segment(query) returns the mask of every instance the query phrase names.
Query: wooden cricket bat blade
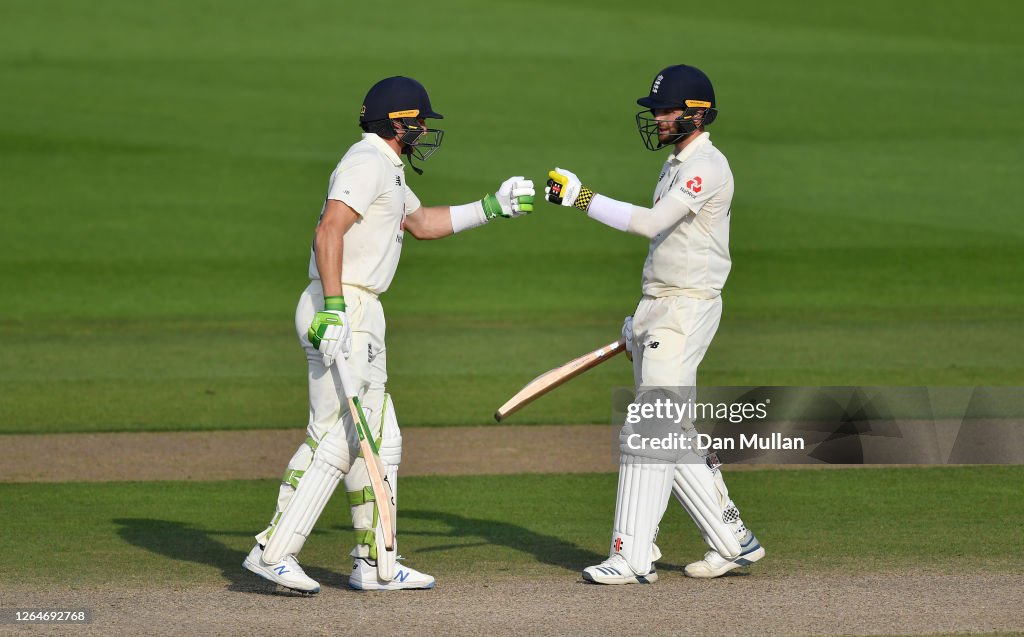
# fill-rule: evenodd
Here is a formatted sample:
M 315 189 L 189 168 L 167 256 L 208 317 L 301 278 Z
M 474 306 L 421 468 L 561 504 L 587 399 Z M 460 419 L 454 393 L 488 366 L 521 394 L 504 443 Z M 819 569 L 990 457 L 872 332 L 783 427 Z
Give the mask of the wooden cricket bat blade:
M 542 396 L 574 378 L 611 358 L 625 350 L 625 342 L 622 338 L 617 341 L 609 344 L 576 358 L 537 377 L 528 383 L 524 387 L 497 410 L 494 415 L 495 421 L 500 422 Z

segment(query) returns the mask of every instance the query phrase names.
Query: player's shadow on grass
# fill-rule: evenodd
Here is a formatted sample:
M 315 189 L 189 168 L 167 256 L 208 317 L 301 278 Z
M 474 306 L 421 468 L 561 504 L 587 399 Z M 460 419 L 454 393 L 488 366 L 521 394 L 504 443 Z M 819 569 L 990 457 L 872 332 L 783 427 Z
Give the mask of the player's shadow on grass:
M 559 537 L 540 533 L 519 525 L 500 521 L 473 518 L 446 512 L 415 510 L 403 510 L 399 520 L 418 520 L 443 523 L 449 527 L 449 531 L 437 533 L 409 531 L 407 525 L 405 532 L 399 525 L 399 535 L 440 536 L 458 538 L 478 538 L 482 541 L 477 544 L 458 543 L 421 548 L 418 552 L 457 550 L 464 547 L 482 544 L 505 546 L 515 550 L 530 553 L 540 562 L 577 572 L 588 566 L 600 563 L 607 558 L 607 554 L 584 549 Z M 683 570 L 679 566 L 658 562 L 658 570 Z
M 520 525 L 501 521 L 473 518 L 448 512 L 416 510 L 404 510 L 400 519 L 442 523 L 449 528 L 444 532 L 423 534 L 455 538 L 479 538 L 482 544 L 505 546 L 515 550 L 532 554 L 538 562 L 576 571 L 585 566 L 602 562 L 607 556 L 580 547 L 559 537 L 536 532 Z M 454 550 L 475 544 L 458 543 L 437 545 L 420 549 L 421 552 Z M 419 534 L 406 528 L 405 534 Z M 404 534 L 400 526 L 399 535 Z
M 184 522 L 152 519 L 120 518 L 112 521 L 118 526 L 118 535 L 128 543 L 151 552 L 176 560 L 212 566 L 221 570 L 223 577 L 229 581 L 228 590 L 261 593 L 275 593 L 276 586 L 243 569 L 241 565 L 248 552 L 233 549 L 211 536 L 247 536 L 251 534 L 234 531 L 205 531 Z M 347 577 L 326 569 L 303 566 L 305 572 L 325 586 L 347 587 Z

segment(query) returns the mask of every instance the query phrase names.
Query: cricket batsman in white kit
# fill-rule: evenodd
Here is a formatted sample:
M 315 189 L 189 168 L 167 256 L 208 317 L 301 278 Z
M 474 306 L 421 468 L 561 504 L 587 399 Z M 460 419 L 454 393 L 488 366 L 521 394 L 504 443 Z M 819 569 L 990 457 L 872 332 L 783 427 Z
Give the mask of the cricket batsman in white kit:
M 462 206 L 424 207 L 405 181 L 403 153 L 417 174 L 423 172 L 412 164 L 413 157 L 425 161 L 441 144 L 444 130 L 428 128 L 425 120 L 443 118 L 432 109 L 426 89 L 409 77 L 388 77 L 372 87 L 364 100 L 359 119 L 364 135 L 341 159 L 331 176 L 316 230 L 309 267 L 310 282 L 299 298 L 294 325 L 307 358 L 310 404 L 307 437 L 290 460 L 280 486 L 276 509 L 268 527 L 256 536 L 257 543 L 243 562 L 243 567 L 272 582 L 297 591 L 316 594 L 321 585 L 305 574 L 295 559 L 335 488 L 343 479 L 356 535 L 350 586 L 364 590 L 391 590 L 434 587 L 435 578 L 397 562 L 397 542 L 390 550 L 386 549 L 374 494 L 347 404 L 339 367 L 346 364 L 377 447 L 393 497 L 397 499 L 397 473 L 402 454 L 402 438 L 394 405 L 386 389 L 385 319 L 379 296 L 387 291 L 397 268 L 405 231 L 420 240 L 436 239 L 485 224 L 497 217 L 513 218 L 532 211 L 534 191 L 532 182 L 520 176 L 505 180 L 496 193 Z
M 641 300 L 633 315 L 625 320 L 622 333 L 632 358 L 638 397 L 651 388 L 695 388 L 697 369 L 719 325 L 722 309 L 721 292 L 731 268 L 729 245 L 730 208 L 734 190 L 733 177 L 725 156 L 713 145 L 705 129 L 717 116 L 713 87 L 706 74 L 691 66 L 677 65 L 663 69 L 653 81 L 649 95 L 636 101 L 645 109 L 636 115 L 638 129 L 649 151 L 672 146 L 672 152 L 661 170 L 650 209 L 596 194 L 569 171 L 558 168 L 550 172 L 546 196 L 550 202 L 583 210 L 588 216 L 616 229 L 650 238 L 650 249 L 643 271 Z M 684 572 L 689 577 L 713 578 L 761 559 L 765 553 L 753 533 L 746 529 L 724 483 L 716 456 L 694 449 L 669 453 L 651 448 L 637 448 L 633 426 L 627 421 L 620 435 L 620 468 L 616 509 L 609 559 L 583 570 L 583 579 L 600 584 L 652 583 L 658 578 L 653 563 L 661 556 L 654 539 L 672 493 L 696 523 L 710 549 L 703 559 L 686 565 Z M 692 436 L 692 420 L 680 425 Z

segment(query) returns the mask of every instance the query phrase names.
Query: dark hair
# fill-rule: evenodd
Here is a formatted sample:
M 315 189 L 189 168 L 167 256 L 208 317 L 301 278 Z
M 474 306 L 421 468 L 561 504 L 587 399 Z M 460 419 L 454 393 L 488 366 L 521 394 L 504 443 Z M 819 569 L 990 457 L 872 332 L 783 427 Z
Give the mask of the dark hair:
M 360 126 L 364 132 L 376 134 L 385 139 L 392 139 L 397 135 L 390 119 L 382 119 L 365 122 L 361 122 Z

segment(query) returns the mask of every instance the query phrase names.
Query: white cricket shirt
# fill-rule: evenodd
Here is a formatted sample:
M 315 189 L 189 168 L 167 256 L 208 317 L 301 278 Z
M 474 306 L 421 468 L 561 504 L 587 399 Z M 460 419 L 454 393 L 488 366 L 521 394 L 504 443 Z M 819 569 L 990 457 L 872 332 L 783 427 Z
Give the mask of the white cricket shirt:
M 343 202 L 359 214 L 359 218 L 345 234 L 342 270 L 343 284 L 360 286 L 376 294 L 382 294 L 387 290 L 395 274 L 401 253 L 404 230 L 404 217 L 421 207 L 420 200 L 405 183 L 404 162 L 377 134 L 363 133 L 362 140 L 351 146 L 330 176 L 327 198 Z M 315 254 L 312 250 L 308 274 L 311 279 L 320 279 L 315 259 Z
M 653 198 L 655 204 L 664 197 L 673 197 L 691 211 L 677 223 L 652 238 L 648 257 L 643 268 L 642 290 L 645 295 L 657 297 L 682 295 L 705 299 L 719 296 L 730 271 L 729 234 L 730 208 L 734 190 L 733 177 L 727 159 L 711 142 L 708 133 L 704 132 L 677 154 L 670 156 L 663 167 Z

